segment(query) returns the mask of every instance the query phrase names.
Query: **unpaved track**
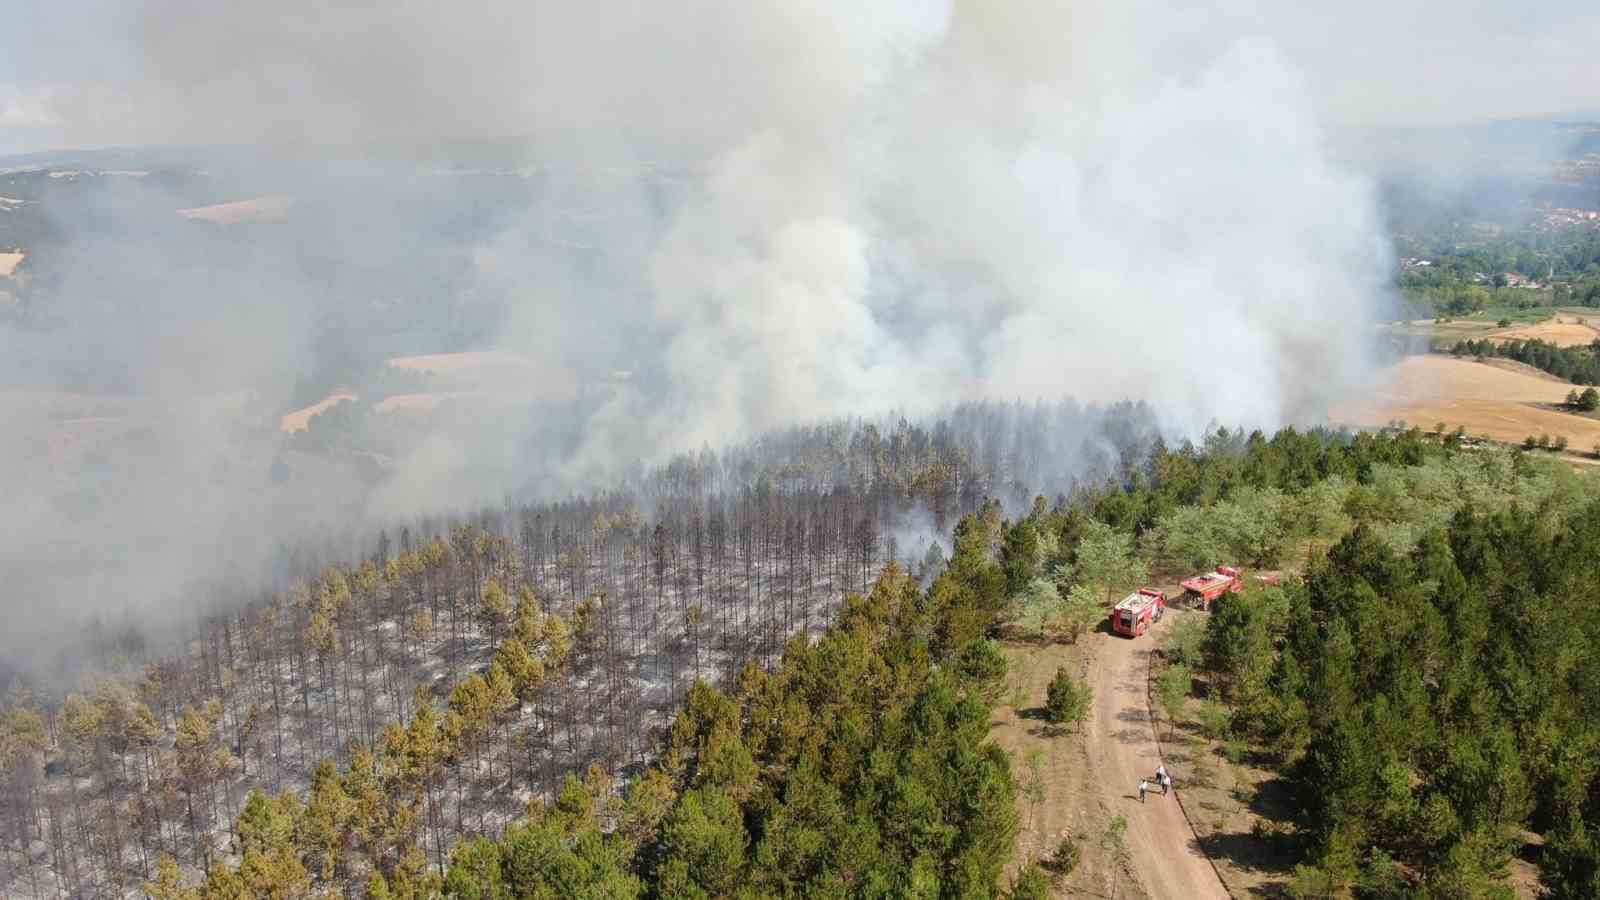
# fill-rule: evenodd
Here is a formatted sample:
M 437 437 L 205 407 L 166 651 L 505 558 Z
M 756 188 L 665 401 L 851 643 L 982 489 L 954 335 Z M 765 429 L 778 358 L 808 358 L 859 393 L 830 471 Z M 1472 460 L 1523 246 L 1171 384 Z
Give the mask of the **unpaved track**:
M 1115 815 L 1125 815 L 1127 822 L 1127 845 L 1135 872 L 1152 898 L 1180 900 L 1229 897 L 1204 853 L 1175 798 L 1153 790 L 1141 806 L 1136 792 L 1140 777 L 1151 777 L 1161 761 L 1147 698 L 1147 679 L 1151 652 L 1174 617 L 1170 615 L 1143 636 L 1131 640 L 1102 630 L 1086 637 L 1104 643 L 1097 650 L 1097 664 L 1091 671 L 1095 707 L 1086 727 L 1088 759 L 1098 790 Z M 1179 790 L 1186 773 L 1168 768 Z

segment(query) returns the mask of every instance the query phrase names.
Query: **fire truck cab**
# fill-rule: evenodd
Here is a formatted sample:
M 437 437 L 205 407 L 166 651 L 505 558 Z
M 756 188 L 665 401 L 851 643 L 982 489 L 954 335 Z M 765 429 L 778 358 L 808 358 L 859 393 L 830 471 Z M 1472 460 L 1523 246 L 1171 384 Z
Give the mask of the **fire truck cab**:
M 1151 624 L 1160 620 L 1165 611 L 1166 597 L 1163 591 L 1152 588 L 1141 588 L 1119 601 L 1112 609 L 1110 618 L 1112 627 L 1115 632 L 1129 637 L 1135 637 L 1143 634 Z

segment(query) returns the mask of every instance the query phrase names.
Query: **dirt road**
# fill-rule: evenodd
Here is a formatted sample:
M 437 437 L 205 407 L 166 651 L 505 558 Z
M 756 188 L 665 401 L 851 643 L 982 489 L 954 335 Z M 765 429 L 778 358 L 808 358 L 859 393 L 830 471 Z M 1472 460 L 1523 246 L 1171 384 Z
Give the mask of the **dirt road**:
M 1174 796 L 1163 797 L 1157 787 L 1141 806 L 1136 789 L 1141 776 L 1150 777 L 1161 761 L 1147 702 L 1147 676 L 1150 653 L 1174 617 L 1170 615 L 1151 632 L 1132 640 L 1102 631 L 1085 637 L 1103 644 L 1097 648 L 1097 664 L 1092 670 L 1095 709 L 1085 728 L 1089 764 L 1104 803 L 1127 820 L 1126 842 L 1134 869 L 1151 898 L 1183 900 L 1229 897 L 1200 847 Z M 1169 771 L 1181 790 L 1184 771 Z

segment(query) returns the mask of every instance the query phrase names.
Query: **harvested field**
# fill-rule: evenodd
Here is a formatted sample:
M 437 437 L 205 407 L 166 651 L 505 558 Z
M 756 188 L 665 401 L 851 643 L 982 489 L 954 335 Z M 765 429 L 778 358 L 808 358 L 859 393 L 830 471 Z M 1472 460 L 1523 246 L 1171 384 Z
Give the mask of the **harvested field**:
M 1523 366 L 1492 365 L 1440 355 L 1410 356 L 1388 370 L 1384 383 L 1368 398 L 1342 405 L 1329 416 L 1334 422 L 1360 426 L 1382 426 L 1396 420 L 1427 429 L 1442 421 L 1449 428 L 1464 427 L 1469 434 L 1517 444 L 1530 435 L 1565 436 L 1574 451 L 1588 451 L 1600 442 L 1600 421 L 1551 408 L 1562 403 L 1574 386 Z
M 53 424 L 44 436 L 48 463 L 57 472 L 72 470 L 81 465 L 90 454 L 98 450 L 105 450 L 116 442 L 137 432 L 148 424 L 144 421 L 129 417 L 108 416 L 72 419 Z
M 1559 346 L 1586 346 L 1600 336 L 1600 317 L 1568 310 L 1540 321 L 1519 323 L 1503 328 L 1497 327 L 1494 322 L 1481 319 L 1454 319 L 1442 322 L 1434 320 L 1416 320 L 1383 326 L 1389 333 L 1411 336 L 1433 342 L 1452 342 L 1463 339 L 1500 341 L 1521 340 L 1540 340 Z
M 126 442 L 147 430 L 152 422 L 150 406 L 131 396 L 57 391 L 0 389 L 0 441 L 0 457 L 7 461 L 5 476 L 14 485 L 42 485 L 45 479 L 76 477 L 81 466 L 93 458 L 121 458 L 130 451 Z M 11 490 L 15 499 L 19 487 L 0 485 L 0 491 Z
M 482 391 L 451 391 L 392 395 L 375 404 L 374 410 L 379 413 L 424 414 L 433 412 L 446 405 L 456 406 L 464 404 L 474 404 L 480 407 L 498 405 L 512 406 L 530 401 L 529 395 L 521 393 Z
M 28 420 L 63 420 L 91 417 L 120 416 L 128 414 L 133 404 L 133 398 L 115 395 L 101 395 L 63 391 L 39 390 L 9 390 L 0 390 L 0 419 L 11 424 Z
M 11 277 L 24 259 L 26 254 L 21 252 L 0 252 L 0 277 Z
M 187 219 L 211 222 L 217 224 L 234 224 L 263 221 L 277 221 L 285 217 L 292 205 L 292 199 L 285 196 L 266 196 L 202 207 L 178 210 L 177 214 Z
M 1586 318 L 1575 316 L 1557 316 L 1547 321 L 1497 331 L 1487 336 L 1494 340 L 1539 340 L 1559 346 L 1585 346 L 1600 338 L 1600 332 Z
M 388 360 L 387 365 L 393 368 L 409 371 L 432 374 L 457 374 L 490 370 L 536 370 L 539 366 L 532 360 L 519 354 L 502 351 L 469 351 L 467 352 L 431 354 L 395 358 Z
M 1430 341 L 1472 339 L 1479 339 L 1491 336 L 1497 329 L 1495 322 L 1472 319 L 1455 319 L 1445 322 L 1427 319 L 1394 323 L 1382 326 L 1383 330 L 1399 335 L 1410 336 Z
M 390 368 L 430 376 L 429 393 L 482 394 L 516 394 L 527 400 L 566 401 L 576 397 L 578 390 L 577 380 L 571 371 L 552 367 L 538 359 L 508 351 L 469 351 L 392 358 L 386 363 Z M 379 406 L 382 411 L 414 404 L 409 400 L 400 400 L 393 404 Z
M 306 430 L 312 418 L 342 402 L 355 400 L 357 395 L 347 392 L 335 392 L 316 403 L 284 415 L 280 419 L 280 430 L 286 433 L 291 433 Z
M 460 396 L 456 394 L 400 394 L 387 397 L 374 406 L 375 411 L 385 414 L 398 412 L 405 413 L 424 413 L 431 412 L 447 399 Z
M 1522 362 L 1507 358 L 1487 357 L 1479 362 L 1483 365 L 1520 375 L 1564 386 L 1563 390 L 1569 390 L 1577 386 L 1559 377 Z

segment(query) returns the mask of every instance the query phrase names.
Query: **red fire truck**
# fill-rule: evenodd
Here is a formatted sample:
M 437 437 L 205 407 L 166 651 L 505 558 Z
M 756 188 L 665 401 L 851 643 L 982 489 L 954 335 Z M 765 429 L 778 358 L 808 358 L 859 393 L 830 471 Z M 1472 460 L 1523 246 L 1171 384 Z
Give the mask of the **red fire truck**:
M 1166 604 L 1165 592 L 1147 587 L 1130 594 L 1117 603 L 1112 609 L 1110 618 L 1112 627 L 1116 633 L 1131 637 L 1142 635 L 1150 625 L 1162 618 Z
M 1239 570 L 1231 566 L 1218 566 L 1215 571 L 1196 576 L 1181 582 L 1181 586 L 1185 592 L 1183 596 L 1193 607 L 1202 610 L 1209 610 L 1212 602 L 1226 593 L 1236 593 L 1242 590 Z

